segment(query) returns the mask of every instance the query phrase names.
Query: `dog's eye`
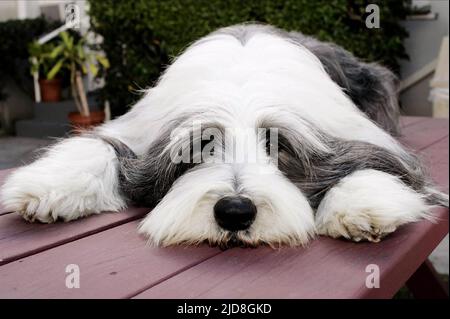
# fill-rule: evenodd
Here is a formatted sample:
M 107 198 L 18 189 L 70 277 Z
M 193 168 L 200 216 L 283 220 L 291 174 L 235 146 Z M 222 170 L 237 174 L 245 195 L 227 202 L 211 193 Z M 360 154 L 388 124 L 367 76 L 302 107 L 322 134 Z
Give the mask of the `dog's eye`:
M 295 153 L 289 141 L 278 128 L 275 132 L 270 129 L 266 129 L 265 134 L 265 143 L 266 153 L 269 155 L 284 153 L 294 154 Z

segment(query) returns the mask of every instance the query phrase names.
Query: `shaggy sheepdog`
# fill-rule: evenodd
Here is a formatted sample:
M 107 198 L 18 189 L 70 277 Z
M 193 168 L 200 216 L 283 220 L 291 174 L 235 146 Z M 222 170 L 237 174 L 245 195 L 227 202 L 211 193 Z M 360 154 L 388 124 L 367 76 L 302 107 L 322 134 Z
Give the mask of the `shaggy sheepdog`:
M 286 32 L 269 26 L 246 24 L 221 29 L 195 42 L 168 67 L 155 86 L 147 90 L 142 98 L 128 113 L 85 134 L 65 139 L 53 146 L 41 157 L 31 164 L 14 171 L 2 188 L 2 203 L 8 209 L 19 213 L 27 220 L 49 223 L 61 219 L 67 221 L 106 211 L 118 211 L 131 204 L 154 208 L 140 224 L 139 231 L 157 245 L 194 244 L 205 242 L 223 247 L 269 245 L 303 245 L 318 234 L 357 241 L 366 240 L 376 242 L 400 226 L 423 218 L 433 219 L 430 209 L 433 205 L 448 206 L 448 197 L 434 188 L 417 158 L 394 139 L 399 132 L 396 78 L 389 70 L 375 63 L 364 63 L 342 48 L 295 32 Z

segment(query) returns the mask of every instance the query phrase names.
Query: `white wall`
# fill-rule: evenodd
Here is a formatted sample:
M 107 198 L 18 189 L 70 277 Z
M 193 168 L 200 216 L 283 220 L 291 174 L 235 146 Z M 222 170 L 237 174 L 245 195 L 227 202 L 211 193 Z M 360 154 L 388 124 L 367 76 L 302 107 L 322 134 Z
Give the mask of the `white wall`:
M 12 1 L 7 0 L 3 1 L 0 1 L 0 22 L 5 21 L 11 19 L 16 19 L 17 17 L 17 10 L 18 12 L 17 5 L 17 1 Z
M 405 48 L 410 57 L 409 61 L 402 60 L 401 65 L 401 77 L 404 79 L 419 70 L 433 60 L 437 58 L 443 37 L 449 34 L 449 0 L 432 0 L 430 3 L 432 8 L 432 12 L 438 13 L 438 18 L 435 20 L 415 20 L 405 21 L 402 23 L 409 33 L 409 38 L 405 40 Z M 429 83 L 431 79 L 430 75 L 415 85 L 401 93 L 401 100 L 404 112 L 409 115 L 417 115 L 432 116 L 432 108 L 431 103 L 428 99 L 429 93 Z
M 40 16 L 39 5 L 40 1 L 34 0 L 0 0 L 0 22 L 5 21 L 11 19 L 15 19 L 34 18 Z

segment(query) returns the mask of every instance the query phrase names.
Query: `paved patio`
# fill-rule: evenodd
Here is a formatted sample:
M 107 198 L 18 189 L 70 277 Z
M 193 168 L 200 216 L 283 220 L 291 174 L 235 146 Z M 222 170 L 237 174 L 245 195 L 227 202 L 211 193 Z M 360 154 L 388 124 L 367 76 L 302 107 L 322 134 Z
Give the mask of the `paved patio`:
M 0 137 L 0 169 L 6 169 L 15 167 L 23 165 L 31 162 L 35 158 L 39 155 L 41 149 L 49 145 L 55 141 L 54 140 L 22 137 Z

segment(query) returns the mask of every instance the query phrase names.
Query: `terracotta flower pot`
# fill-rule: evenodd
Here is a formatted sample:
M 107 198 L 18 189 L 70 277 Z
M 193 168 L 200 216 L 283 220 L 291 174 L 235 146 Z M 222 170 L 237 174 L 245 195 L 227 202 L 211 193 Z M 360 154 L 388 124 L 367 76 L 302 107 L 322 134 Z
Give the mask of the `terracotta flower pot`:
M 40 79 L 39 82 L 40 90 L 41 94 L 41 98 L 43 102 L 57 102 L 61 100 L 61 80 L 59 79 L 45 80 L 47 79 Z
M 79 133 L 83 131 L 88 130 L 93 127 L 100 124 L 104 121 L 105 117 L 105 113 L 102 111 L 93 111 L 92 113 L 91 111 L 89 116 L 84 116 L 82 115 L 78 112 L 70 112 L 68 116 L 69 116 L 69 120 L 71 124 L 75 131 L 75 132 Z

